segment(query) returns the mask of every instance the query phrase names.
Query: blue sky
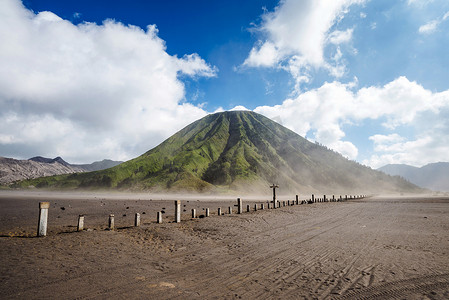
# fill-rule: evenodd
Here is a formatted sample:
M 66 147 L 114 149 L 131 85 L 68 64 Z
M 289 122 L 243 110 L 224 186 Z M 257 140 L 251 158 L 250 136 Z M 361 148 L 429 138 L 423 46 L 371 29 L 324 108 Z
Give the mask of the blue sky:
M 419 166 L 432 162 L 449 160 L 449 80 L 449 2 L 442 0 L 369 1 L 365 0 L 201 1 L 96 1 L 5 0 L 0 5 L 0 62 L 0 103 L 4 109 L 0 113 L 0 155 L 23 159 L 38 155 L 53 157 L 59 155 L 72 163 L 85 163 L 105 158 L 125 160 L 138 156 L 194 120 L 213 112 L 236 108 L 253 110 L 274 119 L 312 141 L 317 141 L 352 159 L 376 168 L 389 163 L 404 163 Z

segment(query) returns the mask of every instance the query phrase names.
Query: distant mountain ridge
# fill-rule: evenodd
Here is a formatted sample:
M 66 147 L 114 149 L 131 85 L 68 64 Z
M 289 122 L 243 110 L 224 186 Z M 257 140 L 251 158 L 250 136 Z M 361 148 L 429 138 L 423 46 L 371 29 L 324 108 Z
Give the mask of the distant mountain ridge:
M 162 191 L 222 191 L 237 190 L 249 193 L 265 191 L 271 183 L 279 184 L 281 191 L 340 193 L 378 193 L 383 190 L 390 192 L 421 192 L 420 188 L 398 177 L 393 177 L 346 159 L 341 155 L 316 143 L 312 143 L 290 130 L 262 115 L 249 111 L 228 111 L 220 113 L 211 114 L 187 126 L 156 147 L 136 158 L 109 169 L 100 171 L 36 179 L 20 183 L 20 186 L 33 186 L 47 188 L 71 188 L 143 190 Z
M 379 170 L 393 176 L 400 176 L 404 178 L 412 183 L 424 188 L 430 189 L 436 191 L 440 191 L 449 192 L 449 162 L 439 162 L 428 164 L 422 167 L 416 167 L 404 164 L 389 164 L 382 167 L 377 170 Z
M 0 157 L 0 184 L 8 184 L 15 181 L 27 179 L 32 179 L 47 176 L 52 176 L 56 175 L 103 170 L 117 165 L 122 162 L 109 160 L 98 161 L 91 164 L 85 164 L 81 165 L 71 164 L 67 162 L 60 157 L 57 157 L 53 159 L 40 156 L 36 156 L 27 160 L 18 160 L 10 158 Z
M 56 162 L 66 166 L 72 165 L 65 161 L 60 157 L 59 156 L 53 159 L 49 158 L 46 158 L 41 156 L 37 156 L 29 159 L 27 160 L 43 163 L 54 163 Z
M 28 159 L 29 160 L 37 162 L 48 163 L 54 163 L 56 162 L 66 166 L 70 166 L 75 168 L 79 168 L 85 171 L 95 171 L 107 169 L 115 166 L 121 163 L 123 163 L 123 161 L 115 161 L 108 159 L 104 159 L 101 161 L 96 161 L 90 164 L 71 164 L 67 162 L 60 157 L 59 156 L 53 159 L 40 156 L 38 156 Z

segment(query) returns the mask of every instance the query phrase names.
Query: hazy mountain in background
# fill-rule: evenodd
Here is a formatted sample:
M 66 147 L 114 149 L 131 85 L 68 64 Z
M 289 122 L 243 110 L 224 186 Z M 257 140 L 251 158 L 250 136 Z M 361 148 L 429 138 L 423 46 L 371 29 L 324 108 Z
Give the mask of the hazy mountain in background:
M 90 164 L 71 164 L 71 166 L 74 166 L 79 167 L 85 170 L 86 171 L 95 171 L 107 169 L 118 165 L 124 162 L 122 161 L 115 161 L 107 159 L 105 159 L 101 161 L 97 161 Z
M 237 190 L 249 192 L 259 192 L 268 190 L 269 184 L 276 183 L 280 186 L 279 192 L 293 191 L 297 192 L 314 192 L 351 194 L 387 191 L 392 192 L 420 192 L 418 187 L 398 177 L 393 177 L 346 159 L 341 155 L 322 146 L 308 141 L 292 131 L 259 114 L 248 111 L 231 111 L 209 115 L 189 125 L 166 140 L 158 146 L 136 158 L 109 169 L 101 171 L 44 178 L 23 182 L 22 186 L 33 185 L 37 187 L 64 188 L 114 188 L 131 190 L 176 191 L 222 191 Z
M 28 160 L 37 162 L 46 163 L 54 163 L 56 162 L 66 166 L 67 166 L 71 165 L 65 161 L 60 157 L 59 156 L 53 159 L 49 158 L 46 158 L 41 156 L 37 156 L 29 159 Z
M 0 157 L 0 184 L 4 185 L 19 180 L 29 179 L 36 178 L 44 176 L 49 176 L 62 174 L 66 174 L 78 172 L 84 172 L 84 170 L 80 168 L 67 165 L 61 163 L 57 161 L 47 162 L 44 160 L 35 161 L 33 160 L 18 160 L 10 158 Z
M 403 164 L 390 164 L 377 169 L 384 172 L 387 174 L 395 176 L 400 176 L 413 183 L 421 187 L 430 189 L 436 191 L 442 191 L 449 192 L 449 162 L 440 162 L 428 164 L 420 168 Z
M 16 160 L 16 159 L 0 157 L 0 184 L 4 185 L 16 181 L 20 180 L 37 178 L 45 176 L 50 176 L 64 174 L 102 170 L 118 165 L 120 161 L 105 160 L 92 163 L 93 164 L 81 164 L 83 165 L 70 164 L 59 157 L 53 159 L 37 156 L 26 160 Z

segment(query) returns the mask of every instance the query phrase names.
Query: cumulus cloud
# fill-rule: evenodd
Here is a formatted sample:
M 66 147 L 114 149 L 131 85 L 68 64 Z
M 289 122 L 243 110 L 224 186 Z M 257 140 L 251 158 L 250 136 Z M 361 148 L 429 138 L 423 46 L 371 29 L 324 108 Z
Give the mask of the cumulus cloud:
M 156 26 L 150 25 L 144 30 L 138 27 L 107 20 L 102 24 L 86 23 L 75 25 L 51 12 L 44 11 L 36 14 L 25 8 L 19 0 L 2 0 L 0 4 L 0 86 L 0 145 L 3 155 L 24 158 L 35 155 L 61 156 L 74 162 L 88 162 L 106 157 L 125 160 L 143 153 L 182 127 L 207 114 L 204 110 L 185 101 L 185 88 L 178 75 L 211 77 L 216 75 L 217 69 L 209 65 L 197 54 L 184 55 L 180 58 L 167 54 L 165 42 L 159 38 Z
M 239 105 L 237 106 L 236 106 L 229 111 L 249 111 L 249 109 L 244 106 Z
M 305 0 L 301 1 L 291 0 L 285 0 L 272 12 L 266 12 L 262 17 L 263 21 L 258 29 L 263 37 L 251 50 L 243 65 L 249 67 L 280 67 L 290 72 L 296 80 L 298 84 L 308 80 L 309 76 L 308 69 L 313 68 L 329 67 L 323 54 L 325 45 L 345 43 L 351 41 L 353 29 L 349 29 L 342 31 L 337 30 L 330 32 L 331 27 L 339 21 L 353 4 L 361 4 L 365 0 L 327 0 L 323 1 Z
M 372 136 L 368 139 L 374 143 L 375 154 L 362 162 L 373 167 L 377 167 L 390 162 L 418 165 L 440 160 L 445 162 L 449 148 L 449 141 L 447 135 L 449 129 L 449 91 L 435 93 L 427 90 L 415 82 L 409 80 L 405 77 L 401 77 L 381 87 L 367 87 L 354 91 L 352 84 L 343 84 L 338 82 L 326 83 L 320 87 L 301 94 L 297 97 L 285 100 L 281 105 L 256 107 L 255 111 L 272 118 L 278 117 L 282 118 L 284 125 L 303 136 L 308 136 L 352 159 L 357 159 L 358 149 L 352 142 L 346 141 L 343 126 L 357 126 L 365 120 L 381 120 L 383 129 L 392 133 L 385 135 L 378 134 Z M 411 137 L 404 137 L 395 131 L 405 127 L 415 134 Z

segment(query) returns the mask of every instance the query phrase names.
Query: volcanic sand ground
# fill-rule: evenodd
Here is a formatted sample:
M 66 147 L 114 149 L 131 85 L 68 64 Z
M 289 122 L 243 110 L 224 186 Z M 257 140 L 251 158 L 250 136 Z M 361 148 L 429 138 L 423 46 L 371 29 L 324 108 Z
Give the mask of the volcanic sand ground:
M 217 208 L 222 207 L 224 212 L 236 203 L 235 198 L 184 198 L 182 223 L 173 223 L 174 205 L 171 200 L 179 197 L 142 195 L 65 194 L 36 192 L 30 193 L 3 191 L 0 195 L 0 299 L 233 299 L 303 299 L 449 299 L 449 198 L 435 197 L 376 197 L 344 202 L 307 204 L 253 212 L 254 201 L 243 198 L 244 206 L 251 204 L 251 212 L 231 215 L 217 216 Z M 50 200 L 48 237 L 35 238 L 38 219 L 38 201 Z M 200 215 L 207 206 L 212 210 L 209 218 L 190 219 L 190 210 L 195 207 Z M 115 213 L 116 231 L 106 231 L 108 214 Z M 78 214 L 84 214 L 86 231 L 76 232 Z M 141 213 L 142 227 L 132 227 L 135 212 Z M 156 224 L 156 211 L 165 210 L 164 224 Z

